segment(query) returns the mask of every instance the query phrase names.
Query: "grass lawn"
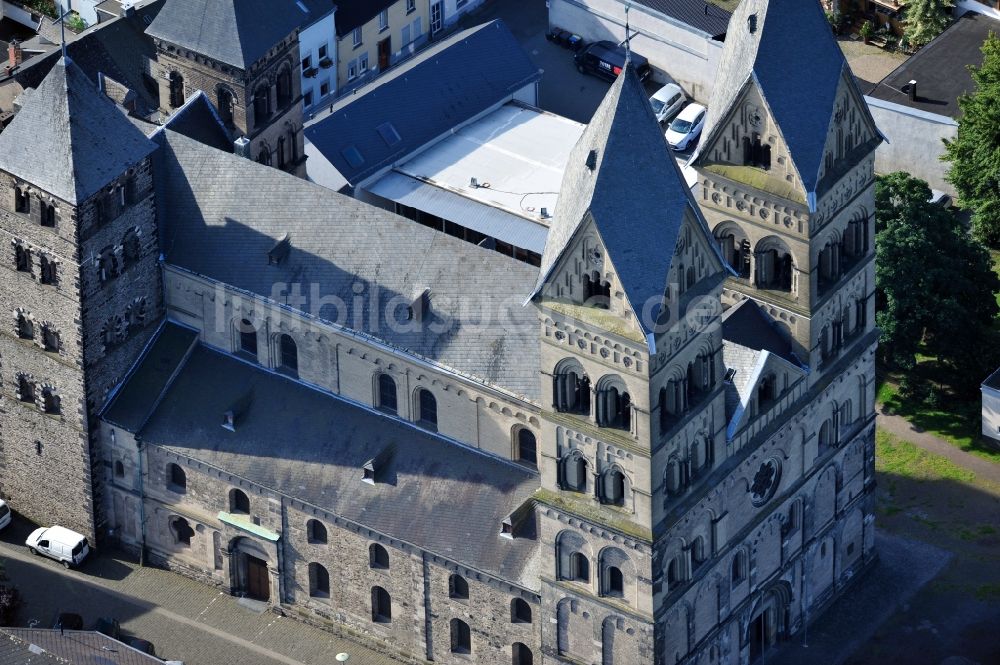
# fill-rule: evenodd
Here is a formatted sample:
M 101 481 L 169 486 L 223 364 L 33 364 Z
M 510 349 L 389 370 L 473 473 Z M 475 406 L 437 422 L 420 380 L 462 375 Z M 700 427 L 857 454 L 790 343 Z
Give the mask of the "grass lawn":
M 975 480 L 975 474 L 971 471 L 955 464 L 944 457 L 930 453 L 911 443 L 882 430 L 876 430 L 876 469 L 880 472 L 921 480 L 931 480 L 944 479 L 968 483 Z

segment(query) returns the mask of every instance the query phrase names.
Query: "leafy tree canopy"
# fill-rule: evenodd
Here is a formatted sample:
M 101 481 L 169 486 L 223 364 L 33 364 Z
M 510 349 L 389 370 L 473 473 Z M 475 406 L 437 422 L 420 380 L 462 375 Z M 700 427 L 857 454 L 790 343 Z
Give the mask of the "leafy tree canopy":
M 911 44 L 918 47 L 927 44 L 940 34 L 948 26 L 950 18 L 946 10 L 955 6 L 953 0 L 907 0 L 904 12 L 906 28 L 904 35 L 905 39 Z
M 959 205 L 971 211 L 973 232 L 980 241 L 991 246 L 1000 245 L 1000 39 L 991 34 L 982 47 L 984 58 L 982 66 L 970 68 L 977 87 L 976 92 L 959 97 L 959 105 L 962 112 L 956 140 L 945 142 L 946 150 L 942 159 L 952 162 L 946 178 L 955 186 L 959 196 Z
M 877 323 L 881 331 L 881 352 L 890 365 L 906 370 L 915 366 L 917 352 L 922 341 L 927 351 L 960 372 L 967 373 L 975 386 L 993 367 L 995 353 L 991 353 L 992 325 L 998 311 L 995 294 L 1000 290 L 1000 278 L 994 273 L 988 251 L 968 234 L 950 210 L 929 202 L 931 192 L 926 183 L 900 171 L 876 178 L 876 285 L 878 301 Z

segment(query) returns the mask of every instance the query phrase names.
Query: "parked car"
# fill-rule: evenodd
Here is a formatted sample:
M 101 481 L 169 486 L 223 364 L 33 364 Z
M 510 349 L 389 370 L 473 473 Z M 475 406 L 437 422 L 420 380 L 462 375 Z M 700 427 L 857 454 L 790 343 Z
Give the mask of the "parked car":
M 697 141 L 703 128 L 707 111 L 705 107 L 696 103 L 690 103 L 682 110 L 670 124 L 665 134 L 668 144 L 675 150 L 681 151 L 686 149 Z
M 650 98 L 650 104 L 658 121 L 661 123 L 665 122 L 672 118 L 684 105 L 686 101 L 685 95 L 678 85 L 670 83 L 657 90 Z
M 613 42 L 607 41 L 599 41 L 591 44 L 577 53 L 574 57 L 579 72 L 596 76 L 610 80 L 614 80 L 621 72 L 625 63 L 626 51 L 624 47 Z M 652 73 L 646 58 L 632 51 L 631 56 L 632 62 L 640 79 L 644 80 Z
M 89 544 L 85 536 L 61 526 L 53 526 L 47 528 L 43 527 L 35 530 L 30 534 L 25 542 L 32 554 L 42 554 L 61 562 L 67 569 L 80 564 L 90 552 Z
M 52 625 L 52 629 L 67 630 L 83 630 L 83 619 L 79 614 L 73 613 L 59 613 L 55 618 Z
M 0 529 L 3 529 L 11 523 L 12 515 L 10 508 L 6 502 L 0 499 Z
M 140 638 L 131 638 L 126 641 L 128 645 L 144 653 L 156 657 L 154 646 L 151 642 Z
M 119 640 L 121 639 L 121 631 L 119 621 L 113 618 L 101 617 L 103 618 L 99 618 L 92 629 L 114 639 Z

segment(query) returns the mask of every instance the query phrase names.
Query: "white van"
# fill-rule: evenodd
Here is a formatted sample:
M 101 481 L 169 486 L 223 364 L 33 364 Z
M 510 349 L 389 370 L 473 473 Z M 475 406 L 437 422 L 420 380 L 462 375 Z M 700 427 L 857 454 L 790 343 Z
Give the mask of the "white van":
M 89 553 L 90 549 L 87 539 L 81 534 L 60 526 L 37 529 L 30 534 L 25 543 L 32 554 L 42 554 L 61 562 L 67 569 L 81 563 Z
M 12 514 L 10 509 L 8 505 L 4 500 L 0 500 L 0 529 L 4 528 L 10 524 L 12 519 Z

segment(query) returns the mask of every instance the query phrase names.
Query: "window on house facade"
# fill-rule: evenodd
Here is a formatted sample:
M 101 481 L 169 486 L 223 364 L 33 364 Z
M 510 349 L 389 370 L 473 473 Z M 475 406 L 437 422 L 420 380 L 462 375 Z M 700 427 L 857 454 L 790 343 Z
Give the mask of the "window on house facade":
M 395 414 L 398 410 L 397 397 L 397 388 L 394 380 L 389 374 L 378 374 L 377 385 L 377 407 L 383 411 Z
M 27 403 L 35 403 L 35 385 L 27 375 L 22 374 L 17 377 L 17 397 L 19 401 Z
M 450 623 L 451 643 L 451 653 L 467 654 L 471 653 L 471 633 L 469 625 L 460 619 L 452 619 Z
M 48 285 L 57 285 L 58 283 L 57 264 L 55 260 L 45 255 L 41 255 L 40 260 L 40 283 Z
M 97 268 L 99 281 L 105 283 L 119 275 L 119 269 L 118 258 L 113 247 L 107 245 L 100 253 L 97 258 Z
M 364 53 L 359 57 L 358 62 L 358 71 L 359 75 L 363 75 L 368 72 L 369 65 L 369 61 L 368 54 Z
M 32 264 L 31 249 L 19 244 L 15 246 L 15 257 L 16 269 L 20 272 L 32 272 Z
M 389 569 L 389 556 L 387 550 L 381 545 L 377 543 L 372 543 L 369 548 L 369 562 L 370 568 L 385 570 Z
M 432 431 L 437 431 L 438 424 L 437 407 L 436 399 L 432 393 L 427 389 L 419 388 L 417 395 L 418 419 L 418 424 L 423 427 Z
M 303 102 L 305 107 L 311 107 L 313 104 L 313 93 L 311 90 L 304 93 L 304 100 Z
M 731 583 L 733 587 L 741 583 L 746 579 L 747 569 L 746 553 L 741 550 L 734 555 L 731 565 Z
M 124 469 L 124 465 L 122 461 L 118 460 L 114 462 L 114 476 L 119 479 L 124 478 L 125 473 Z
M 523 598 L 514 598 L 511 602 L 511 623 L 532 623 L 532 613 L 531 606 Z
M 583 415 L 589 415 L 590 411 L 591 388 L 590 380 L 577 362 L 571 362 L 558 369 L 553 377 L 553 403 L 556 411 L 564 413 L 571 413 Z
M 517 642 L 512 645 L 512 665 L 533 665 L 533 654 L 530 648 L 523 643 Z
M 469 588 L 467 580 L 463 577 L 453 573 L 449 578 L 449 597 L 453 599 L 458 599 L 465 600 L 469 599 Z
M 416 0 L 406 0 L 406 13 L 408 14 L 416 10 Z
M 234 95 L 229 89 L 220 87 L 217 94 L 217 102 L 220 118 L 227 127 L 232 127 L 234 123 Z
M 57 415 L 57 414 L 61 413 L 61 400 L 54 388 L 46 386 L 42 388 L 41 394 L 42 398 L 42 409 L 44 413 Z
M 194 534 L 194 531 L 186 519 L 180 517 L 176 517 L 171 520 L 170 526 L 175 538 L 175 543 L 183 546 L 188 549 L 191 545 L 191 540 Z
M 601 490 L 601 501 L 606 504 L 622 506 L 625 502 L 625 475 L 619 468 L 612 468 L 605 472 L 602 477 Z
M 608 566 L 604 572 L 604 587 L 603 591 L 605 596 L 617 598 L 624 598 L 624 577 L 621 569 L 615 566 Z
M 631 425 L 631 401 L 629 393 L 624 390 L 624 386 L 618 385 L 604 385 L 597 391 L 597 421 L 599 426 L 630 431 Z
M 388 10 L 386 9 L 380 12 L 378 16 L 378 24 L 380 32 L 385 30 L 389 28 L 388 17 Z
M 532 431 L 524 427 L 521 427 L 516 430 L 516 459 L 522 462 L 533 466 L 537 466 L 537 450 L 536 437 Z
M 319 563 L 313 562 L 308 565 L 309 589 L 309 593 L 310 597 L 319 598 L 330 598 L 330 583 L 329 574 L 326 568 Z
M 270 99 L 270 90 L 267 85 L 263 84 L 256 88 L 253 98 L 254 118 L 254 123 L 257 127 L 264 122 L 271 114 Z
M 31 204 L 30 195 L 19 187 L 15 188 L 15 211 L 24 214 L 30 214 Z
M 29 340 L 34 338 L 34 323 L 28 314 L 24 312 L 17 312 L 16 324 L 17 332 L 19 338 Z
M 122 245 L 123 271 L 138 262 L 141 256 L 141 244 L 137 233 L 135 229 L 131 229 L 124 234 Z
M 348 65 L 348 80 L 354 80 L 357 76 L 357 59 L 351 61 Z
M 277 102 L 277 106 L 280 110 L 286 107 L 292 102 L 293 94 L 293 88 L 291 74 L 290 70 L 286 68 L 278 76 L 276 82 Z
M 282 334 L 279 338 L 280 369 L 287 373 L 297 376 L 298 368 L 298 363 L 297 346 L 293 338 L 287 334 Z
M 168 464 L 167 472 L 168 488 L 177 493 L 182 493 L 186 491 L 186 474 L 182 467 L 175 463 Z
M 582 493 L 587 491 L 587 481 L 588 465 L 583 455 L 575 451 L 567 455 L 563 460 L 561 466 L 562 483 L 563 489 Z
M 56 226 L 56 216 L 55 207 L 53 204 L 41 203 L 41 217 L 40 222 L 42 226 L 51 228 Z
M 256 359 L 258 354 L 257 341 L 257 331 L 252 322 L 246 319 L 241 319 L 239 326 L 239 351 L 251 356 Z
M 387 623 L 391 622 L 391 597 L 385 589 L 378 586 L 372 587 L 371 597 L 372 613 L 372 621 L 376 623 Z
M 563 579 L 574 581 L 589 582 L 589 561 L 583 552 L 574 552 L 569 554 L 567 564 L 562 572 Z
M 230 493 L 230 508 L 229 512 L 233 514 L 237 514 L 250 515 L 250 504 L 248 495 L 240 489 L 233 489 Z
M 307 523 L 307 541 L 312 544 L 326 544 L 328 541 L 327 529 L 322 523 L 314 519 L 310 519 Z
M 285 137 L 279 137 L 277 143 L 277 148 L 278 168 L 284 169 L 286 166 L 286 156 Z
M 172 108 L 178 108 L 184 104 L 184 80 L 182 75 L 177 71 L 172 71 L 169 75 L 169 102 Z
M 60 349 L 60 340 L 59 333 L 50 325 L 42 325 L 42 341 L 44 350 L 48 352 L 58 352 Z
M 353 30 L 352 35 L 352 42 L 354 47 L 358 47 L 363 43 L 362 36 L 362 27 L 358 27 Z

